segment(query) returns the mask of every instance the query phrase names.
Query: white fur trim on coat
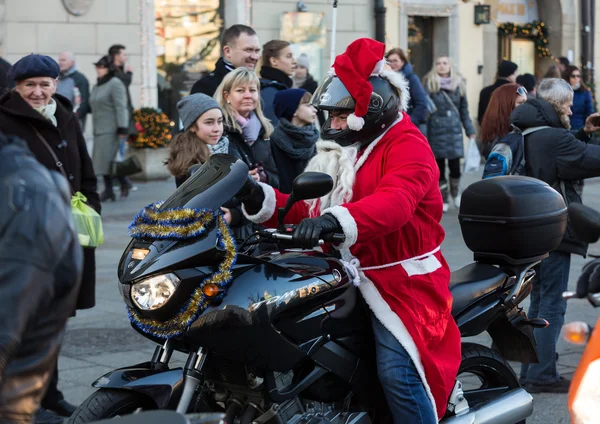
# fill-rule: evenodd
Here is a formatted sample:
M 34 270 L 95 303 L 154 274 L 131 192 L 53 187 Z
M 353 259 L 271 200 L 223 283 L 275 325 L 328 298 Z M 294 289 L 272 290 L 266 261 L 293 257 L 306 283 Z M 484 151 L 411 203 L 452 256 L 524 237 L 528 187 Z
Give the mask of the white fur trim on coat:
M 350 113 L 352 114 L 348 115 L 347 120 L 348 128 L 354 131 L 359 131 L 364 127 L 365 119 L 361 117 L 357 117 L 354 113 Z
M 401 100 L 401 105 L 400 110 L 406 112 L 409 104 L 410 96 L 409 84 L 406 78 L 399 72 L 391 70 L 382 70 L 379 75 L 384 78 L 385 78 L 394 86 L 399 89 L 400 93 Z
M 253 215 L 249 215 L 246 210 L 242 203 L 242 211 L 245 217 L 252 222 L 260 224 L 265 222 L 269 220 L 273 215 L 275 211 L 276 205 L 276 199 L 274 189 L 270 186 L 266 184 L 259 182 L 258 184 L 262 189 L 265 196 L 261 209 L 257 213 Z
M 366 277 L 363 271 L 358 270 L 360 277 L 360 283 L 359 288 L 363 297 L 369 306 L 375 316 L 383 325 L 400 343 L 408 353 L 415 366 L 423 384 L 428 397 L 430 399 L 437 422 L 438 421 L 436 403 L 426 378 L 424 368 L 418 350 L 414 341 L 400 318 L 390 307 L 385 301 L 371 280 Z M 343 260 L 350 261 L 353 259 L 350 251 L 347 249 L 341 252 Z
M 338 249 L 348 249 L 356 243 L 358 235 L 358 231 L 356 222 L 348 210 L 348 209 L 342 206 L 334 206 L 323 211 L 323 214 L 328 213 L 334 216 L 339 223 L 345 236 L 345 242 L 337 246 Z

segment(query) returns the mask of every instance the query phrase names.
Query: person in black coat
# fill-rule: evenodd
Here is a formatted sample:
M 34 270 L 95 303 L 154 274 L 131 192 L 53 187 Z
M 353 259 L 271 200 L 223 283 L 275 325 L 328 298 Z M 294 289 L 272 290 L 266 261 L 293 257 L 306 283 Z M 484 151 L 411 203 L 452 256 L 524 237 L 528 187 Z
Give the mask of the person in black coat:
M 536 99 L 530 99 L 512 112 L 510 122 L 522 131 L 535 127 L 546 126 L 550 127 L 531 134 L 525 139 L 526 175 L 544 181 L 562 194 L 566 204 L 581 203 L 582 179 L 600 176 L 600 147 L 597 140 L 589 137 L 600 129 L 593 121 L 600 116 L 597 112 L 586 119 L 584 127 L 575 134 L 570 131 L 569 115 L 573 97 L 573 91 L 567 82 L 561 79 L 545 79 L 538 86 Z M 521 379 L 526 390 L 533 393 L 547 392 L 556 393 L 567 393 L 571 382 L 558 374 L 556 367 L 556 344 L 563 324 L 567 305 L 562 296 L 568 285 L 571 254 L 586 255 L 587 244 L 578 239 L 569 222 L 561 245 L 537 266 L 535 279 L 532 285 L 531 301 L 529 313 L 530 318 L 542 317 L 548 321 L 549 327 L 534 330 L 538 351 L 539 363 L 521 366 Z
M 478 117 L 477 117 L 479 125 L 481 124 L 489 103 L 493 92 L 497 88 L 508 83 L 516 83 L 516 79 L 518 75 L 518 65 L 510 61 L 504 60 L 499 63 L 497 73 L 497 78 L 494 84 L 486 87 L 481 90 L 480 94 L 478 110 Z
M 289 89 L 277 93 L 274 102 L 275 113 L 280 121 L 271 136 L 271 146 L 275 164 L 279 173 L 279 191 L 285 194 L 291 193 L 294 179 L 304 171 L 309 161 L 316 154 L 316 143 L 319 138 L 319 132 L 314 123 L 316 118 L 316 109 L 310 104 L 311 94 L 305 90 L 299 89 Z
M 0 423 L 30 423 L 39 406 L 56 364 L 66 322 L 74 307 L 79 289 L 83 260 L 72 217 L 69 185 L 67 180 L 57 172 L 50 171 L 36 160 L 25 142 L 15 137 L 7 137 L 0 132 L 0 323 Z M 56 422 L 63 420 L 52 415 Z M 35 422 L 41 417 L 38 412 Z
M 70 102 L 65 98 L 54 93 L 59 72 L 58 64 L 51 57 L 33 54 L 21 59 L 12 66 L 8 75 L 16 84 L 16 89 L 0 97 L 0 130 L 8 135 L 14 135 L 26 141 L 35 158 L 50 170 L 58 171 L 62 168 L 68 177 L 73 192 L 81 192 L 87 199 L 87 204 L 100 213 L 101 207 L 97 187 L 97 180 L 81 129 Z M 83 248 L 84 268 L 82 281 L 76 305 L 76 309 L 87 309 L 95 306 L 95 248 Z M 51 409 L 67 416 L 68 412 L 74 410 L 73 406 L 68 404 L 56 387 L 57 375 L 56 373 L 42 405 L 46 408 Z M 49 149 L 56 155 L 58 163 L 54 158 Z
M 0 96 L 6 92 L 14 88 L 14 83 L 8 76 L 8 71 L 12 65 L 0 56 Z
M 271 151 L 270 138 L 273 131 L 273 127 L 263 114 L 260 101 L 259 92 L 260 81 L 254 72 L 246 68 L 242 67 L 231 72 L 226 76 L 215 94 L 215 98 L 223 111 L 224 117 L 224 135 L 228 138 L 227 152 L 241 159 L 248 165 L 252 177 L 257 181 L 278 188 L 279 184 L 278 174 Z M 212 153 L 220 153 L 225 146 L 220 146 Z
M 239 67 L 245 67 L 252 70 L 255 68 L 259 58 L 260 46 L 258 37 L 256 33 L 251 27 L 245 25 L 237 24 L 228 28 L 223 32 L 222 41 L 222 45 L 223 57 L 219 58 L 215 65 L 215 69 L 199 80 L 194 84 L 191 90 L 191 94 L 202 93 L 212 97 L 223 80 L 226 75 L 231 71 Z
M 263 111 L 266 118 L 270 120 L 274 127 L 278 124 L 278 119 L 274 112 L 273 102 L 276 94 L 280 91 L 292 88 L 293 84 L 291 77 L 294 73 L 296 62 L 289 42 L 280 40 L 271 40 L 263 46 L 262 65 L 260 70 L 261 98 Z

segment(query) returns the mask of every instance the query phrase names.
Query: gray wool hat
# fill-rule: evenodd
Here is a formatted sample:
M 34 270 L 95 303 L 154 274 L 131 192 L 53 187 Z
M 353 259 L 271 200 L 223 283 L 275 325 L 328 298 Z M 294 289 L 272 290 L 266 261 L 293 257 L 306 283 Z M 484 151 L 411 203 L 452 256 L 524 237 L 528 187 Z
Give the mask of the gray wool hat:
M 213 98 L 201 93 L 195 93 L 185 97 L 177 103 L 177 108 L 185 130 L 188 130 L 196 121 L 199 117 L 207 111 L 213 109 L 221 109 L 218 103 Z

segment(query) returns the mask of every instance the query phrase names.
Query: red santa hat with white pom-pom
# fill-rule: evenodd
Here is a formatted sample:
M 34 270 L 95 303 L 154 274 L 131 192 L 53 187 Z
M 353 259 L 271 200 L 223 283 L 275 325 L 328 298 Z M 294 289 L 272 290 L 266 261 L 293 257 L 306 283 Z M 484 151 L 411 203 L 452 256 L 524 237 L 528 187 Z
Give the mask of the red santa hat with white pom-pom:
M 372 76 L 379 76 L 386 79 L 399 90 L 401 104 L 400 111 L 406 111 L 408 107 L 409 95 L 408 82 L 401 73 L 388 69 L 384 69 L 385 61 L 385 44 L 368 38 L 360 38 L 351 43 L 343 54 L 338 55 L 329 73 L 338 77 L 355 101 L 355 111 L 348 116 L 347 122 L 350 129 L 358 131 L 364 127 L 364 117 L 367 113 L 373 89 L 368 79 Z

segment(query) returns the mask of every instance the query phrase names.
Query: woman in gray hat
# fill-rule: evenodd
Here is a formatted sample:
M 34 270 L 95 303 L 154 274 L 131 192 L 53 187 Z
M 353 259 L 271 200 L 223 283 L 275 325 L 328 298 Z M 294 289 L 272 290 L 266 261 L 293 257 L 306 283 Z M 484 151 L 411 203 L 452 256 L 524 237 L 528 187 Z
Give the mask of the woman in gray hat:
M 112 200 L 116 199 L 113 188 L 111 165 L 116 158 L 121 143 L 128 137 L 129 117 L 126 88 L 122 81 L 115 75 L 115 69 L 109 56 L 103 56 L 95 65 L 98 78 L 97 83 L 90 96 L 90 104 L 93 122 L 94 134 L 94 143 L 92 156 L 94 165 L 97 175 L 102 175 L 104 182 L 104 190 L 100 196 L 100 201 Z M 121 197 L 128 197 L 129 185 L 124 177 L 118 177 L 121 189 Z

